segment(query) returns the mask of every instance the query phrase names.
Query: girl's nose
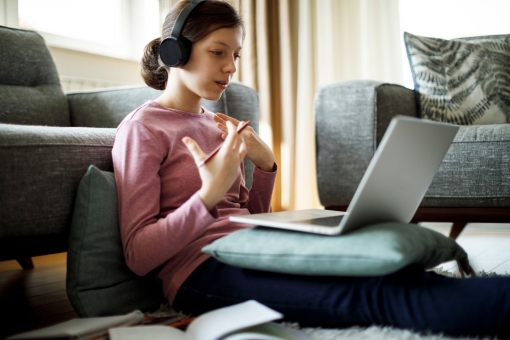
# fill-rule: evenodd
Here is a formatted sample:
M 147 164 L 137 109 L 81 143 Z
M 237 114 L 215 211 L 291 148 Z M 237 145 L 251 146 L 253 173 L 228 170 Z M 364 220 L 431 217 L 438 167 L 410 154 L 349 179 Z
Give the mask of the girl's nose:
M 231 57 L 229 61 L 225 66 L 224 71 L 226 73 L 234 74 L 235 73 L 237 69 L 236 65 L 236 61 L 235 57 Z

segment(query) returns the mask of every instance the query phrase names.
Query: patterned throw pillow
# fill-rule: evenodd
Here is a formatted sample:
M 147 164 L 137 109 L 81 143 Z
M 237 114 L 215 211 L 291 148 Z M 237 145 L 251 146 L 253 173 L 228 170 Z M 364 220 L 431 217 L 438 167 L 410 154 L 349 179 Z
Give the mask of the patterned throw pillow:
M 417 36 L 406 32 L 404 36 L 408 57 L 418 98 L 420 114 L 423 118 L 428 119 L 462 125 L 510 123 L 510 35 L 449 40 Z

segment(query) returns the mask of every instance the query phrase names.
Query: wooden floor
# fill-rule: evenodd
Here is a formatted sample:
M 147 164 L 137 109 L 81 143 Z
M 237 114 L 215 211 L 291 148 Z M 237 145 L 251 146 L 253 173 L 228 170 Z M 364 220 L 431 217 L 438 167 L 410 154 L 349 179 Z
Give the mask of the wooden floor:
M 23 271 L 16 261 L 6 261 L 0 262 L 0 339 L 4 339 L 6 336 L 24 331 L 49 325 L 77 317 L 67 297 L 65 288 L 66 266 L 66 253 L 35 257 L 33 259 L 35 269 Z
M 66 253 L 33 258 L 35 269 L 23 271 L 16 261 L 6 261 L 0 262 L 0 340 L 9 335 L 53 324 L 77 317 L 67 297 L 65 289 L 66 261 Z M 501 274 L 510 273 L 510 224 L 472 224 L 467 226 L 458 239 L 458 243 L 468 252 L 472 266 L 477 272 L 482 271 Z M 433 224 L 424 224 L 424 226 L 448 235 L 450 223 L 435 223 Z M 457 270 L 455 263 L 447 263 L 442 265 L 443 270 L 453 271 Z

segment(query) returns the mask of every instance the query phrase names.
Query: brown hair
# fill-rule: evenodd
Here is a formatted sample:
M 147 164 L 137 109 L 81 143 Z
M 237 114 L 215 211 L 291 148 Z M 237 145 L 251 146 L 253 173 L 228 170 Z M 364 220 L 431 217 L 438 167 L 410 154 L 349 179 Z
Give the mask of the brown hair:
M 244 24 L 240 16 L 234 7 L 228 2 L 221 0 L 209 0 L 201 4 L 188 18 L 182 32 L 182 36 L 190 40 L 192 44 L 203 38 L 210 33 L 221 28 L 233 28 L 242 27 L 244 39 Z M 157 38 L 145 45 L 144 54 L 141 61 L 141 73 L 144 80 L 147 85 L 158 90 L 165 90 L 168 77 L 169 68 L 160 61 L 159 54 L 159 49 L 162 38 Z M 165 38 L 170 36 L 175 22 L 182 9 L 191 1 L 189 0 L 181 0 L 171 8 L 165 19 L 162 30 L 162 37 Z

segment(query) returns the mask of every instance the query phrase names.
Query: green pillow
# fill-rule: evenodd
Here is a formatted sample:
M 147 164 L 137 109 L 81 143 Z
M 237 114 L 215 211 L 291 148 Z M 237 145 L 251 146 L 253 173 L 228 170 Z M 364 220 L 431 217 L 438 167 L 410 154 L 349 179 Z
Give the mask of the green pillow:
M 118 222 L 118 207 L 116 186 L 113 173 L 102 171 L 91 165 L 80 183 L 77 194 L 70 233 L 67 261 L 67 293 L 70 301 L 79 316 L 86 317 L 121 314 L 137 309 L 144 311 L 154 310 L 166 301 L 163 295 L 161 285 L 154 272 L 142 277 L 138 276 L 129 269 L 125 263 Z
M 241 230 L 219 239 L 202 249 L 202 251 L 229 265 L 245 268 L 275 272 L 308 275 L 357 276 L 375 276 L 393 273 L 411 264 L 419 264 L 428 269 L 450 260 L 458 260 L 465 272 L 469 272 L 469 264 L 466 252 L 452 239 L 432 230 L 411 224 L 397 223 L 385 223 L 365 227 L 341 236 L 328 236 L 257 227 Z

